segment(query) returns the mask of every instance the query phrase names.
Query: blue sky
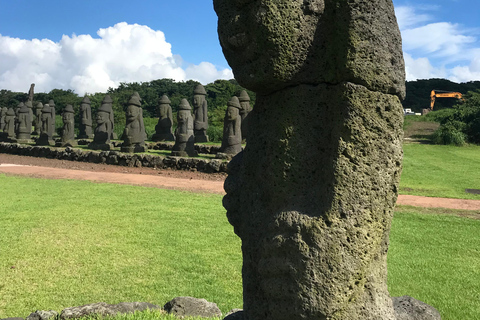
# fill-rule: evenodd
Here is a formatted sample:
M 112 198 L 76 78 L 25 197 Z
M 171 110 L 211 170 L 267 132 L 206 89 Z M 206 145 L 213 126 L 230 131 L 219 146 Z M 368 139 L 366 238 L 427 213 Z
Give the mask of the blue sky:
M 211 0 L 145 0 L 135 1 L 87 0 L 78 1 L 66 0 L 0 0 L 0 88 L 21 91 L 27 91 L 30 83 L 35 82 L 37 91 L 48 91 L 54 88 L 73 89 L 78 93 L 104 91 L 110 86 L 116 86 L 119 82 L 146 81 L 166 77 L 182 80 L 195 79 L 205 84 L 216 79 L 233 77 L 231 71 L 223 56 L 216 33 L 216 18 Z M 480 0 L 394 0 L 399 24 L 402 32 L 408 80 L 437 77 L 447 78 L 457 82 L 480 80 Z

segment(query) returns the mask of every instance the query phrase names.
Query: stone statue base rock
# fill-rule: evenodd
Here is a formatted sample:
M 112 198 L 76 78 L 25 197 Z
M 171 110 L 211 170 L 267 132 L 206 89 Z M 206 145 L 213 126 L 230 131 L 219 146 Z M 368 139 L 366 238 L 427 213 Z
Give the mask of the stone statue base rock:
M 139 153 L 146 152 L 147 148 L 145 146 L 139 145 L 135 145 L 123 146 L 122 144 L 121 148 L 121 152 L 128 153 Z
M 53 138 L 45 134 L 41 134 L 37 140 L 36 143 L 36 145 L 41 146 L 55 146 L 55 140 L 53 140 Z
M 31 139 L 21 139 L 17 138 L 15 142 L 17 143 L 24 144 L 31 144 L 35 142 Z
M 191 152 L 183 151 L 172 151 L 171 156 L 180 157 L 194 157 L 198 156 L 198 152 L 196 151 L 189 151 Z
M 209 142 L 209 138 L 208 135 L 201 133 L 194 135 L 195 143 L 202 143 Z
M 76 140 L 70 140 L 68 141 L 64 141 L 66 142 L 60 141 L 55 144 L 56 147 L 74 147 L 78 146 L 78 144 Z
M 92 139 L 94 138 L 94 134 L 90 134 L 88 135 L 79 135 L 78 134 L 77 139 Z
M 113 145 L 111 144 L 100 144 L 92 142 L 88 146 L 89 149 L 96 150 L 108 151 L 112 149 L 113 147 Z
M 157 142 L 166 141 L 175 141 L 175 137 L 174 137 L 173 133 L 165 134 L 156 134 L 156 133 L 152 135 L 151 141 Z
M 393 297 L 392 300 L 395 312 L 396 320 L 441 320 L 441 316 L 439 312 L 433 307 L 426 304 L 409 296 L 403 296 L 401 297 Z M 236 309 L 231 311 L 225 316 L 224 320 L 244 320 L 244 315 L 243 310 Z

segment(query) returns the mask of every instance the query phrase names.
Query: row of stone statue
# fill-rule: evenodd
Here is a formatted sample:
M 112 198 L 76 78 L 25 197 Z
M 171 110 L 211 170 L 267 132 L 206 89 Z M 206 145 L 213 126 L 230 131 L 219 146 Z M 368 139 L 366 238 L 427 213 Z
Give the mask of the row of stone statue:
M 152 141 L 176 141 L 171 155 L 180 156 L 195 156 L 194 142 L 208 142 L 207 130 L 208 126 L 206 91 L 202 85 L 198 85 L 194 91 L 194 114 L 191 113 L 192 108 L 186 99 L 182 99 L 177 116 L 178 124 L 174 135 L 172 131 L 173 121 L 171 103 L 166 95 L 162 96 L 159 102 L 159 118 Z M 20 103 L 16 110 L 4 108 L 0 109 L 0 129 L 3 133 L 2 140 L 23 143 L 31 142 L 31 134 L 39 134 L 36 145 L 55 145 L 53 138 L 55 131 L 55 104 L 53 100 L 46 104 L 38 103 L 35 109 L 35 119 L 31 99 L 25 103 Z M 106 95 L 97 111 L 96 120 L 96 129 L 92 130 L 93 125 L 90 99 L 86 97 L 81 101 L 79 132 L 77 139 L 93 139 L 88 148 L 96 150 L 108 150 L 112 149 L 111 140 L 118 139 L 113 130 L 114 124 L 113 101 L 110 96 Z M 241 149 L 242 139 L 246 137 L 245 126 L 241 126 L 251 109 L 249 96 L 246 91 L 242 91 L 239 98 L 233 97 L 228 103 L 224 124 L 224 131 L 221 151 L 227 154 L 237 154 Z M 144 152 L 147 137 L 143 119 L 143 112 L 140 95 L 136 91 L 129 99 L 126 111 L 126 124 L 122 137 L 123 143 L 120 149 L 124 152 Z M 77 145 L 74 135 L 74 108 L 68 104 L 62 112 L 63 125 L 60 146 L 73 146 Z M 30 132 L 33 124 L 34 131 Z

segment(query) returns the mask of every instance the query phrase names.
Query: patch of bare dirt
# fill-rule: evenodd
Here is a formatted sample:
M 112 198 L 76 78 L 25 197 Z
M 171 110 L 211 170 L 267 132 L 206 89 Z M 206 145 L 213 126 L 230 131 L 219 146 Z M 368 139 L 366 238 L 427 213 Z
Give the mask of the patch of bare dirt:
M 0 173 L 55 179 L 73 179 L 125 184 L 201 192 L 224 194 L 223 183 L 226 177 L 226 173 L 219 173 L 211 174 L 194 171 L 187 171 L 166 169 L 136 168 L 102 164 L 97 164 L 51 159 L 39 158 L 4 154 L 0 154 Z M 397 204 L 427 208 L 441 208 L 464 211 L 456 215 L 480 218 L 480 200 L 473 200 L 438 198 L 403 195 L 399 195 Z

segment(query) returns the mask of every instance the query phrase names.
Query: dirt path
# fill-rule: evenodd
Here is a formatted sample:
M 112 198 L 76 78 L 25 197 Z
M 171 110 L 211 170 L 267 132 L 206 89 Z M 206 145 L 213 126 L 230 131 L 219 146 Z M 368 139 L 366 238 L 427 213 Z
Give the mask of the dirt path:
M 226 174 L 209 174 L 191 171 L 161 170 L 150 168 L 135 168 L 78 162 L 10 155 L 0 154 L 0 173 L 51 179 L 71 179 L 124 184 L 200 192 L 224 194 L 223 185 Z M 399 195 L 397 204 L 431 208 L 441 208 L 480 211 L 480 200 L 473 200 L 438 198 L 403 195 Z

